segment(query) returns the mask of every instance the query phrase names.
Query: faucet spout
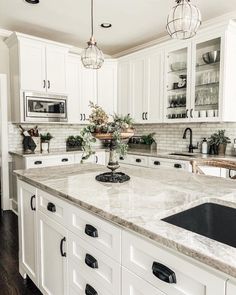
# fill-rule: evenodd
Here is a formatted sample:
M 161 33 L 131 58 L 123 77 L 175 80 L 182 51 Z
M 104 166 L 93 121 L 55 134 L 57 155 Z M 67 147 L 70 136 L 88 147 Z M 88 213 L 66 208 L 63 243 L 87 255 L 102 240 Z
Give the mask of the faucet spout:
M 193 153 L 193 149 L 194 149 L 192 141 L 192 135 L 193 137 L 192 129 L 190 128 L 186 128 L 183 135 L 183 139 L 186 139 L 187 132 L 191 133 L 190 134 L 190 140 L 189 149 L 189 153 Z

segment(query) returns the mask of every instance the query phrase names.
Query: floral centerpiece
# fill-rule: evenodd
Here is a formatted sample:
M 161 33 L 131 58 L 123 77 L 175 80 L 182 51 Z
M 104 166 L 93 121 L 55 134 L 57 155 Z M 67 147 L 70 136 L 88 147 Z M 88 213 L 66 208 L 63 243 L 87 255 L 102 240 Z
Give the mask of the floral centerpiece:
M 119 116 L 116 114 L 112 116 L 112 120 L 109 120 L 108 114 L 99 106 L 91 102 L 90 103 L 91 113 L 89 117 L 89 125 L 82 129 L 81 133 L 81 137 L 83 138 L 82 150 L 84 151 L 83 158 L 84 160 L 89 158 L 92 154 L 96 153 L 93 150 L 93 143 L 96 142 L 96 139 L 109 141 L 109 145 L 110 153 L 109 162 L 107 167 L 111 170 L 111 172 L 100 175 L 96 177 L 97 180 L 107 182 L 123 182 L 130 179 L 128 176 L 120 172 L 115 172 L 119 167 L 117 156 L 123 156 L 127 153 L 128 147 L 127 140 L 134 135 L 133 123 L 133 119 L 129 115 L 125 116 Z

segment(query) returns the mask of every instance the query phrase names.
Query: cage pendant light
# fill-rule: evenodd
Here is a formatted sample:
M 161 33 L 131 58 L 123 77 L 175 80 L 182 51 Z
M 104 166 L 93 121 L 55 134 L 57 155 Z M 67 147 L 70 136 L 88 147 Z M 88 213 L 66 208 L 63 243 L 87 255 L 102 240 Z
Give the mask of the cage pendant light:
M 191 38 L 195 36 L 200 26 L 202 21 L 201 18 L 201 13 L 199 9 L 195 6 L 190 3 L 190 0 L 176 0 L 177 5 L 172 8 L 167 20 L 167 27 L 166 27 L 169 35 L 174 39 L 178 39 L 183 40 Z
M 90 69 L 100 69 L 103 64 L 104 60 L 104 56 L 102 52 L 97 46 L 97 44 L 94 37 L 94 26 L 93 15 L 94 17 L 93 9 L 94 5 L 93 4 L 93 0 L 91 0 L 91 36 L 89 41 L 87 42 L 88 46 L 88 47 L 84 49 L 81 55 L 81 60 L 85 68 Z

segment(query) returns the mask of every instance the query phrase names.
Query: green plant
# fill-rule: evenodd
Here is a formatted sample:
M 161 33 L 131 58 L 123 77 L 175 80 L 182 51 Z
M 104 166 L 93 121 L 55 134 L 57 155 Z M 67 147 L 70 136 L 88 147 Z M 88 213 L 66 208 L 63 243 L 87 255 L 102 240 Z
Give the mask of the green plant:
M 151 145 L 156 142 L 154 138 L 154 137 L 156 133 L 149 133 L 151 134 L 141 136 L 141 143 L 148 145 Z
M 83 142 L 83 138 L 79 135 L 77 136 L 69 136 L 66 141 L 67 145 L 72 147 L 81 146 Z
M 48 133 L 42 134 L 40 134 L 41 142 L 50 141 L 53 137 L 49 132 Z
M 226 136 L 225 135 L 225 130 L 217 130 L 219 131 L 211 135 L 210 139 L 209 137 L 209 142 L 211 146 L 219 146 L 221 144 L 226 144 L 231 143 L 230 138 Z

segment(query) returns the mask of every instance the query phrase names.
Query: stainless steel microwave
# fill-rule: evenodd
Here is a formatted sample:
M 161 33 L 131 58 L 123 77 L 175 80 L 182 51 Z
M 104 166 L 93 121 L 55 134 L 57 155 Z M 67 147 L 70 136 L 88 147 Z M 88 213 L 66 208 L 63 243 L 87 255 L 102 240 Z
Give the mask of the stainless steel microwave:
M 67 96 L 51 95 L 26 92 L 24 94 L 24 114 L 26 122 L 68 122 L 67 111 Z

